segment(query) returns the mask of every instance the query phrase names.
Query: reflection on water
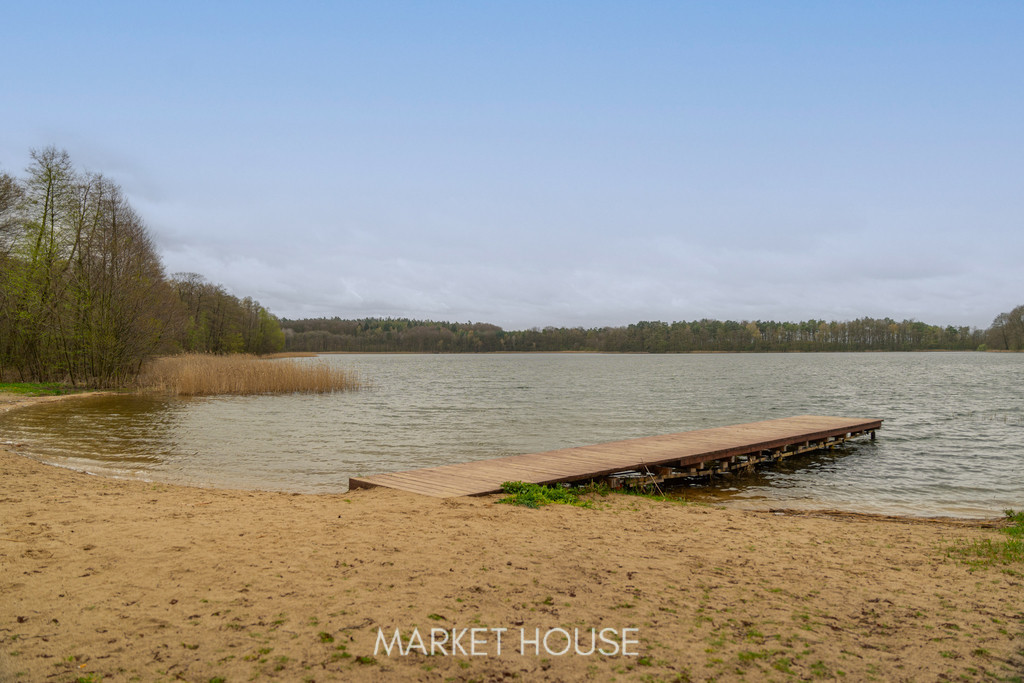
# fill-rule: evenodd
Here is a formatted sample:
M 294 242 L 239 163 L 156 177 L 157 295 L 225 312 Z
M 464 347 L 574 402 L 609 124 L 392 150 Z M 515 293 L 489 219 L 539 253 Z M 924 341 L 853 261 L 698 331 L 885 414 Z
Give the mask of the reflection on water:
M 329 356 L 373 383 L 365 392 L 318 396 L 224 397 L 183 400 L 147 397 L 109 396 L 50 403 L 0 416 L 0 440 L 22 443 L 17 449 L 46 461 L 102 474 L 223 487 L 318 492 L 345 491 L 348 477 L 810 413 L 885 419 L 876 442 L 861 441 L 829 454 L 802 456 L 748 477 L 723 479 L 709 487 L 686 490 L 683 495 L 727 500 L 739 506 L 827 507 L 903 514 L 989 516 L 1024 506 L 1024 411 L 1021 401 L 1024 356 L 1017 354 L 934 354 L 644 355 L 553 354 L 523 355 L 375 355 Z

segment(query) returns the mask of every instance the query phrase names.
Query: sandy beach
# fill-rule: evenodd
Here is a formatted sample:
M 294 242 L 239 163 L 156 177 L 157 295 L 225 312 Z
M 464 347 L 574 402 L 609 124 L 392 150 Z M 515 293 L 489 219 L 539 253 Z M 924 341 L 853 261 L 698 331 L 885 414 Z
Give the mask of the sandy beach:
M 216 490 L 107 479 L 37 463 L 7 445 L 0 460 L 0 681 L 497 680 L 841 680 L 852 681 L 1019 680 L 1024 671 L 1024 567 L 972 569 L 947 555 L 954 542 L 1001 537 L 992 522 L 890 518 L 834 513 L 756 512 L 621 496 L 593 497 L 594 509 L 554 506 L 534 510 L 495 503 L 498 497 L 437 499 L 378 489 L 326 496 Z

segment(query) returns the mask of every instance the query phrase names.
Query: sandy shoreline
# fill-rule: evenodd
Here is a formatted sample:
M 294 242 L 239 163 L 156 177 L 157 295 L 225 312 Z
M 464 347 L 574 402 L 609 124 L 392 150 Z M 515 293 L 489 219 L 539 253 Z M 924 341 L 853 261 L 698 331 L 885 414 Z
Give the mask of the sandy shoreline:
M 913 520 L 824 513 L 784 515 L 613 496 L 595 499 L 596 510 L 554 506 L 533 510 L 495 504 L 496 497 L 440 500 L 383 490 L 317 495 L 215 490 L 106 479 L 48 466 L 0 449 L 0 680 L 286 680 L 610 680 L 930 680 L 1018 676 L 1024 673 L 1024 580 L 997 567 L 972 571 L 944 552 L 957 539 L 999 538 L 998 532 L 978 522 Z M 375 652 L 378 630 L 408 638 L 437 629 L 455 630 L 466 653 Z M 566 643 L 555 629 L 579 630 L 585 652 L 592 631 L 636 640 L 636 655 L 556 654 Z M 499 656 L 495 629 L 505 629 Z M 551 632 L 547 645 L 529 642 Z

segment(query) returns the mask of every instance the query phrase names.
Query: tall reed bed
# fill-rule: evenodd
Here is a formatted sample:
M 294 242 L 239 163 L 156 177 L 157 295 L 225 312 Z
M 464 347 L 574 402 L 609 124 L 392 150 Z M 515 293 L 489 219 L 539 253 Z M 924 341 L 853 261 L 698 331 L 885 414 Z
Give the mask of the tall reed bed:
M 160 358 L 149 364 L 140 375 L 140 388 L 145 391 L 164 392 L 185 396 L 229 394 L 240 395 L 255 394 L 322 393 L 357 390 L 363 386 L 359 378 L 354 372 L 332 366 L 326 362 L 302 363 L 286 360 L 266 360 L 247 354 L 220 355 L 204 354 L 184 354 Z

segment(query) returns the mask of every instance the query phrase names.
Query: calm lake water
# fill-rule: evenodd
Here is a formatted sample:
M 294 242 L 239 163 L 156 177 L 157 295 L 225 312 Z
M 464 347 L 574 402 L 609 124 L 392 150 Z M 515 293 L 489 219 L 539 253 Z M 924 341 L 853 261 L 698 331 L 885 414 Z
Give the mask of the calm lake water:
M 883 418 L 876 442 L 861 440 L 826 455 L 802 456 L 755 475 L 724 479 L 710 487 L 684 489 L 683 496 L 748 507 L 829 508 L 914 515 L 999 516 L 1005 508 L 1024 509 L 1024 354 L 941 353 L 869 354 L 649 355 L 549 354 L 527 355 L 343 355 L 298 361 L 337 363 L 354 370 L 372 385 L 365 391 L 344 394 L 208 398 L 185 400 L 123 396 L 86 398 L 42 405 L 0 416 L 0 440 L 20 443 L 16 450 L 44 461 L 104 475 L 216 487 L 315 492 L 345 492 L 349 477 L 804 414 Z

